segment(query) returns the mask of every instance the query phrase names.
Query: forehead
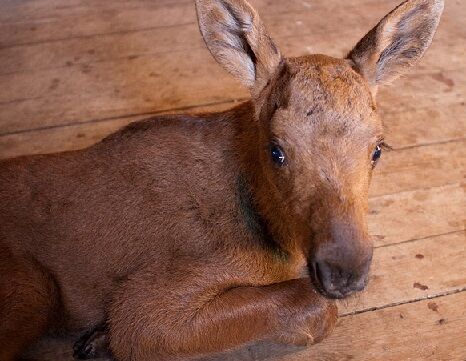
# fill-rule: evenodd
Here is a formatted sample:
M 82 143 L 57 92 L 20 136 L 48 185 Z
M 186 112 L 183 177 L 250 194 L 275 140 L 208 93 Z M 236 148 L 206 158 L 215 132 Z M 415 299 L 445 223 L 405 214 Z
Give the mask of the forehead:
M 326 104 L 331 105 L 334 110 L 345 112 L 356 112 L 363 109 L 371 108 L 374 104 L 370 90 L 368 85 L 360 75 L 354 71 L 346 60 L 333 58 L 323 55 L 310 55 L 289 60 L 290 71 L 293 74 L 290 80 L 290 88 L 292 96 L 295 100 L 305 100 L 303 98 L 314 100 L 318 100 Z
M 376 112 L 375 103 L 368 85 L 362 77 L 353 70 L 348 62 L 342 59 L 337 59 L 322 55 L 312 55 L 288 60 L 291 76 L 288 84 L 289 88 L 288 109 L 294 113 L 294 119 L 302 119 L 314 132 L 318 130 L 320 134 L 325 133 L 344 135 L 344 133 L 358 133 L 365 138 L 377 135 L 381 130 L 381 125 Z

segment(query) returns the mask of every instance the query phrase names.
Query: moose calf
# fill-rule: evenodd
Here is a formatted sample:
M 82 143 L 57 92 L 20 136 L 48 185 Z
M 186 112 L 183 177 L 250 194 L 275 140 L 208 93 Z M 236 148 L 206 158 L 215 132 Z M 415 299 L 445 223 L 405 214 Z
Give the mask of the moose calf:
M 0 162 L 0 361 L 14 361 L 26 347 L 50 329 L 85 330 L 105 323 L 104 334 L 117 361 L 150 361 L 194 358 L 227 350 L 259 340 L 304 344 L 317 343 L 332 331 L 338 315 L 332 299 L 345 297 L 366 287 L 373 248 L 367 229 L 368 190 L 372 171 L 380 156 L 383 139 L 382 123 L 375 104 L 376 88 L 391 81 L 421 57 L 433 38 L 443 7 L 443 0 L 407 0 L 382 19 L 343 60 L 317 54 L 286 59 L 274 44 L 255 10 L 244 0 L 196 0 L 200 29 L 206 44 L 215 59 L 250 90 L 252 99 L 226 112 L 197 115 L 162 116 L 134 123 L 86 149 L 58 154 L 23 157 Z M 80 357 L 93 357 L 91 352 Z

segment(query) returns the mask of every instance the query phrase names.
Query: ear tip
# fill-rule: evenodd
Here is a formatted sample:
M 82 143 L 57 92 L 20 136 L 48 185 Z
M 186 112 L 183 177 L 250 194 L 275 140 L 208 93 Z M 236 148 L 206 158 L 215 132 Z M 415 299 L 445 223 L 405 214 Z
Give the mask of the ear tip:
M 420 5 L 427 5 L 432 12 L 439 14 L 441 14 L 444 8 L 444 5 L 445 1 L 443 0 L 408 0 L 407 3 L 411 2 L 416 3 Z
M 440 6 L 443 7 L 445 2 L 444 0 L 431 0 L 431 2 L 433 2 L 436 6 Z
M 393 15 L 402 16 L 411 10 L 415 10 L 418 14 L 426 18 L 431 20 L 433 24 L 437 27 L 444 9 L 445 1 L 443 0 L 406 0 L 393 10 L 392 13 L 389 13 L 386 18 L 393 14 Z
M 206 0 L 195 0 L 194 3 L 196 11 L 198 15 L 199 17 L 199 15 L 203 10 L 206 6 Z
M 206 0 L 195 0 L 194 3 L 196 8 L 198 8 L 203 5 L 204 5 L 205 1 Z
M 438 10 L 439 13 L 441 14 L 443 12 L 445 4 L 445 1 L 443 0 L 436 0 L 435 2 L 437 6 Z
M 406 0 L 400 4 L 397 8 L 398 9 L 417 7 L 422 7 L 426 10 L 436 12 L 442 11 L 443 10 L 445 1 L 443 0 Z
M 436 12 L 440 14 L 442 13 L 444 8 L 445 2 L 444 0 L 430 0 L 431 4 L 432 2 L 433 10 Z
M 194 0 L 194 5 L 196 10 L 198 14 L 203 14 L 209 12 L 213 7 L 215 3 L 215 1 L 213 0 Z
M 437 5 L 441 4 L 442 5 L 444 4 L 444 0 L 405 0 L 404 3 L 419 4 L 419 5 L 426 4 L 433 5 Z
M 196 0 L 194 1 L 196 6 L 200 6 L 205 5 L 209 3 L 211 3 L 214 1 L 210 0 Z
M 436 26 L 437 27 L 440 21 L 441 16 L 443 12 L 445 4 L 444 0 L 428 0 L 432 3 L 431 14 L 435 22 Z

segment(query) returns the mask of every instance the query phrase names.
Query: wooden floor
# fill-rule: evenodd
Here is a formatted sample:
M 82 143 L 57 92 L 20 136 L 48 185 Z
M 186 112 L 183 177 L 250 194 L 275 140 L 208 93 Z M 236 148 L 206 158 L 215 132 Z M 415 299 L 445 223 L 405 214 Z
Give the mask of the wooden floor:
M 340 304 L 341 319 L 334 335 L 316 347 L 286 353 L 249 349 L 236 358 L 298 361 L 311 360 L 459 360 L 466 361 L 466 269 L 465 208 L 466 62 L 466 4 L 459 0 L 446 0 L 446 9 L 438 32 L 430 49 L 420 65 L 408 75 L 380 92 L 379 101 L 386 127 L 386 139 L 395 149 L 384 155 L 373 182 L 370 201 L 370 229 L 376 240 L 375 261 L 367 293 Z M 0 158 L 29 154 L 54 152 L 81 148 L 91 144 L 129 122 L 158 113 L 224 109 L 246 98 L 248 94 L 212 60 L 198 33 L 192 0 L 0 0 Z M 250 0 L 259 10 L 271 33 L 286 55 L 292 56 L 315 52 L 341 56 L 372 26 L 401 0 Z M 59 340 L 47 340 L 31 354 L 30 358 L 44 361 L 70 360 L 70 343 Z

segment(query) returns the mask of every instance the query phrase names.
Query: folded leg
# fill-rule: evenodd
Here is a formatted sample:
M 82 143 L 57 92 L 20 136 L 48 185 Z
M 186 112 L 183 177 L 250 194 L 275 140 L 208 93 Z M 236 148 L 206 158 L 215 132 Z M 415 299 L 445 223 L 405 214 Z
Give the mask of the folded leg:
M 109 319 L 109 334 L 111 351 L 119 361 L 149 361 L 183 359 L 202 356 L 231 349 L 250 342 L 268 339 L 299 344 L 311 344 L 319 341 L 327 335 L 333 328 L 337 318 L 337 312 L 334 304 L 321 296 L 313 289 L 308 279 L 292 280 L 267 286 L 253 287 L 238 287 L 227 290 L 212 297 L 203 297 L 193 291 L 189 284 L 171 285 L 169 290 L 163 290 L 157 282 L 153 283 L 153 277 L 128 283 L 121 291 L 110 308 Z
M 56 285 L 48 273 L 38 264 L 30 259 L 14 256 L 6 250 L 0 248 L 0 361 L 14 361 L 24 349 L 39 338 L 48 328 L 57 310 L 59 301 Z

